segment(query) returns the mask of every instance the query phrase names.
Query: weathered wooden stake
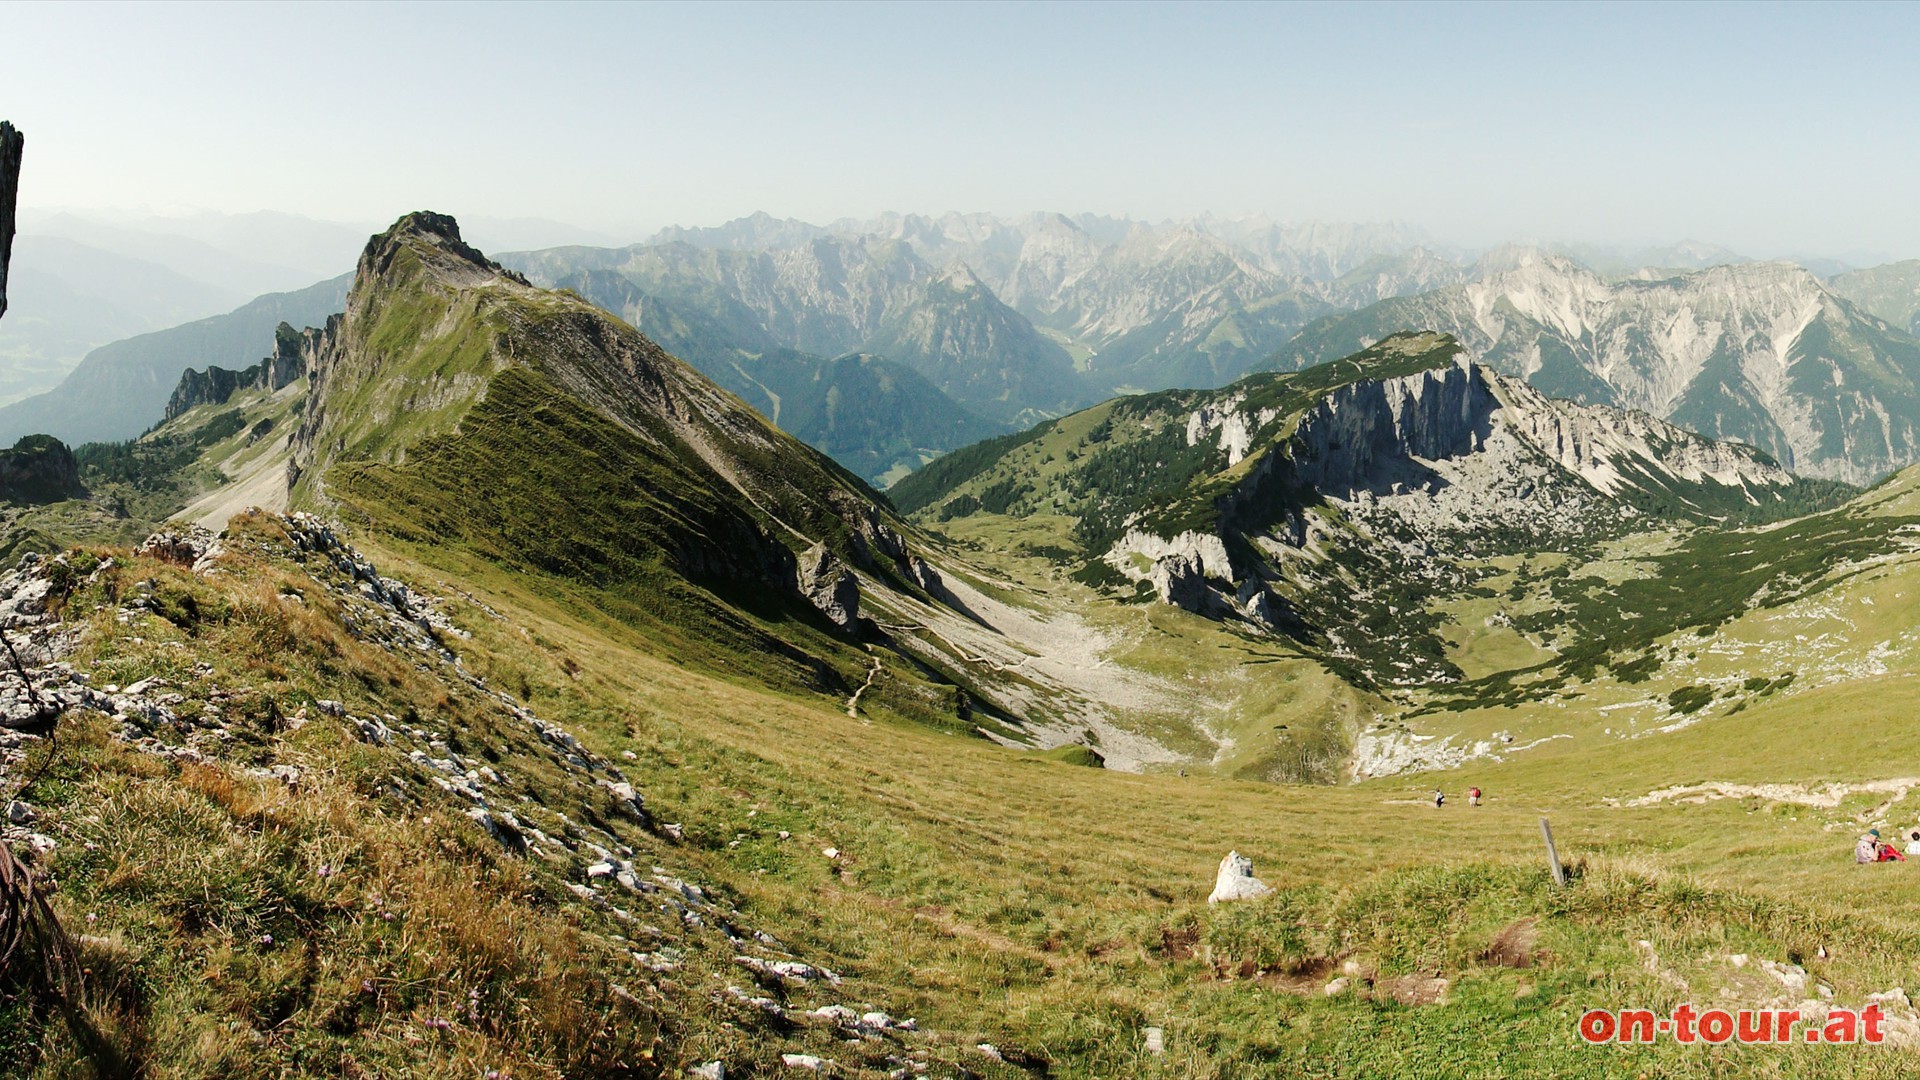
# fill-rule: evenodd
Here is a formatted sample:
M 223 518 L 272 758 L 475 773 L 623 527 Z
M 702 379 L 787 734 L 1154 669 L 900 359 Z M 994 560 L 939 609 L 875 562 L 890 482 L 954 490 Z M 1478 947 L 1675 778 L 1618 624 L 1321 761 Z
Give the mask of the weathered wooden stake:
M 1546 848 L 1550 871 L 1556 884 L 1564 887 L 1567 883 L 1565 870 L 1557 854 L 1548 819 L 1544 816 L 1540 820 L 1540 826 Z

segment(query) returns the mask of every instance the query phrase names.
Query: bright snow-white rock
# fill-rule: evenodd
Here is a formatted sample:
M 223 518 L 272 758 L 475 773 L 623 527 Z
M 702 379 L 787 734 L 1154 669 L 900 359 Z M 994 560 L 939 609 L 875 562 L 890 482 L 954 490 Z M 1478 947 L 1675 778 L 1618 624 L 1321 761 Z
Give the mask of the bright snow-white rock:
M 1208 899 L 1209 904 L 1229 901 L 1258 898 L 1272 892 L 1271 888 L 1254 876 L 1252 860 L 1231 850 L 1223 859 L 1218 869 L 1215 886 Z

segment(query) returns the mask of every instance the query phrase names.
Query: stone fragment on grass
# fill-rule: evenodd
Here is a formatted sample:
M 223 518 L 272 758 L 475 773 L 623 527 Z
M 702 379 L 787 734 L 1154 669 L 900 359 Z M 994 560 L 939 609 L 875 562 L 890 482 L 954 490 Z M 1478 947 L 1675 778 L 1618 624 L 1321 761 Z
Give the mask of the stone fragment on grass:
M 1217 873 L 1216 884 L 1208 900 L 1209 905 L 1220 902 L 1257 898 L 1268 894 L 1273 890 L 1254 875 L 1252 860 L 1234 851 L 1230 851 L 1221 862 Z
M 1869 994 L 1866 999 L 1869 1003 L 1879 1004 L 1885 1007 L 1897 1007 L 1903 1009 L 1912 1009 L 1912 1005 L 1903 987 L 1896 987 L 1884 992 Z

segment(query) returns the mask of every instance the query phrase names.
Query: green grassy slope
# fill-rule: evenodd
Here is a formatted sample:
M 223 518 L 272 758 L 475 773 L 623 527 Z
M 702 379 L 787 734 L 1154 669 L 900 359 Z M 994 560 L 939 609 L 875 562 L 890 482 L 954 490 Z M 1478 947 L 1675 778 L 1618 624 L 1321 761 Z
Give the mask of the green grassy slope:
M 1885 779 L 1913 692 L 1900 680 L 1769 701 L 1658 740 L 1589 740 L 1440 778 L 1457 802 L 1441 812 L 1422 802 L 1423 778 L 1316 789 L 1108 772 L 1025 758 L 896 720 L 884 706 L 862 718 L 680 662 L 658 639 L 565 599 L 566 587 L 425 546 L 375 554 L 383 567 L 433 591 L 457 587 L 502 616 L 456 600 L 464 663 L 622 764 L 658 819 L 687 823 L 682 845 L 634 836 L 645 855 L 722 891 L 750 925 L 842 973 L 841 997 L 920 1021 L 902 1056 L 998 1078 L 1033 1074 L 973 1050 L 981 1041 L 1057 1076 L 1474 1075 L 1894 1076 L 1909 1064 L 1904 1053 L 1864 1048 L 1585 1048 L 1572 1027 L 1583 1008 L 1764 1003 L 1781 995 L 1758 961 L 1798 962 L 1843 1004 L 1906 982 L 1920 953 L 1909 867 L 1853 868 L 1850 835 L 1887 795 L 1823 810 L 1760 798 L 1614 807 L 1667 784 Z M 654 1020 L 604 995 L 611 980 L 650 1005 L 672 1036 L 621 1059 L 643 1074 L 675 1075 L 711 1057 L 767 1068 L 789 1047 L 836 1059 L 850 1075 L 893 1067 L 805 1022 L 787 1029 L 725 1005 L 732 944 L 695 935 L 677 971 L 650 974 L 621 959 L 611 926 L 571 909 L 547 867 L 496 854 L 443 810 L 387 793 L 389 765 L 324 720 L 246 748 L 245 763 L 297 763 L 316 785 L 293 793 L 220 764 L 189 768 L 120 749 L 89 727 L 40 802 L 61 836 L 62 914 L 97 938 L 88 955 L 105 971 L 141 972 L 118 1032 L 139 1036 L 150 1059 L 181 1075 L 367 1070 L 437 1076 L 505 1066 L 516 1075 L 600 1075 L 617 1053 L 647 1043 Z M 353 711 L 444 716 L 469 744 L 499 739 L 535 789 L 559 783 L 482 710 L 316 623 L 331 605 L 290 569 L 244 562 L 203 584 L 142 563 L 126 570 L 234 604 L 231 619 L 190 633 L 151 618 L 128 628 L 101 617 L 83 659 L 115 681 L 210 660 L 247 716 L 264 700 L 343 695 Z M 1205 907 L 1213 866 L 1229 846 L 1250 854 L 1277 895 L 1238 907 Z M 258 636 L 284 582 L 311 597 L 291 630 L 304 645 L 283 657 Z M 1537 815 L 1548 814 L 1577 878 L 1564 892 L 1549 885 L 1538 852 Z M 370 894 L 404 914 L 404 940 L 364 915 Z M 1350 962 L 1365 993 L 1328 998 L 1321 988 Z M 115 861 L 127 851 L 203 852 L 210 857 Z M 1484 808 L 1457 804 L 1469 781 L 1490 793 Z M 1901 822 L 1920 808 L 1898 799 L 1878 817 Z M 484 994 L 477 1020 L 458 1007 L 472 985 Z M 325 884 L 311 867 L 338 860 L 344 880 Z M 1164 1029 L 1165 1054 L 1146 1052 L 1146 1027 Z M 450 874 L 482 880 L 469 905 Z M 34 1066 L 49 1075 L 63 1052 L 56 1042 Z M 561 1008 L 570 995 L 601 1010 L 583 1015 Z M 213 923 L 191 900 L 221 897 Z M 278 944 L 314 937 L 318 952 Z

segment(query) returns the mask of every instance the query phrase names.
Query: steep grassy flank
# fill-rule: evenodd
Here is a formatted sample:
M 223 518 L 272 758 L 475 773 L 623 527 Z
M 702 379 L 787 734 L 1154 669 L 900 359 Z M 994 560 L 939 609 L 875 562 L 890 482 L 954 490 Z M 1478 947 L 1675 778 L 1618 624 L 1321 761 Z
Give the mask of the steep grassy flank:
M 962 448 L 935 460 L 892 486 L 887 494 L 901 513 L 912 514 L 926 508 L 966 482 L 994 467 L 1007 453 L 1042 437 L 1052 430 L 1057 421 L 1046 421 L 1025 431 L 992 438 Z
M 792 554 L 722 493 L 726 482 L 609 422 L 527 368 L 502 372 L 464 420 L 459 434 L 430 437 L 412 445 L 405 464 L 347 463 L 333 469 L 330 487 L 348 513 L 403 542 L 466 549 L 498 565 L 590 586 L 614 598 L 620 614 L 671 639 L 684 660 L 713 670 L 730 657 L 749 656 L 778 684 L 846 694 L 839 676 L 806 651 L 807 643 L 826 652 L 825 622 L 777 580 L 793 574 Z M 733 609 L 742 609 L 770 623 L 776 634 Z
M 502 363 L 494 348 L 506 326 L 501 314 L 483 288 L 454 291 L 432 287 L 430 275 L 412 251 L 401 245 L 378 295 L 360 301 L 378 316 L 359 323 L 369 363 L 335 365 L 323 373 L 315 391 L 323 392 L 324 416 L 317 411 L 313 421 L 324 421 L 329 437 L 307 475 L 321 473 L 332 460 L 393 459 L 418 437 L 451 430 L 472 403 L 488 375 Z

